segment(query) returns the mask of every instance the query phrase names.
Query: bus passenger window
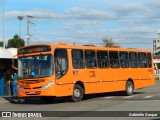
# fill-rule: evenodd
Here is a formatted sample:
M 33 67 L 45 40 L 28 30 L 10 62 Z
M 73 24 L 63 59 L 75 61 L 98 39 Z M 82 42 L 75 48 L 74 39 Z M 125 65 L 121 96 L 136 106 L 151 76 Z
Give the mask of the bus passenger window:
M 129 67 L 128 54 L 127 52 L 120 52 L 119 56 L 120 54 L 120 67 L 123 68 L 128 68 Z
M 83 50 L 72 50 L 72 65 L 74 69 L 80 69 L 84 68 L 84 63 Z
M 133 68 L 138 68 L 137 54 L 136 52 L 130 52 L 129 55 L 130 67 Z
M 146 53 L 138 53 L 138 63 L 140 68 L 147 68 L 147 64 Z
M 111 61 L 110 64 L 111 69 L 112 68 L 116 68 L 116 65 L 114 61 Z
M 108 68 L 109 66 L 108 55 L 108 51 L 97 51 L 97 55 L 98 67 L 101 68 Z
M 152 60 L 151 53 L 147 53 L 147 63 L 149 68 L 153 67 L 152 66 Z
M 110 63 L 110 67 L 113 68 L 119 68 L 119 61 L 118 56 L 118 52 L 110 51 L 109 53 Z
M 95 51 L 87 50 L 85 52 L 85 63 L 87 68 L 96 68 L 96 60 Z

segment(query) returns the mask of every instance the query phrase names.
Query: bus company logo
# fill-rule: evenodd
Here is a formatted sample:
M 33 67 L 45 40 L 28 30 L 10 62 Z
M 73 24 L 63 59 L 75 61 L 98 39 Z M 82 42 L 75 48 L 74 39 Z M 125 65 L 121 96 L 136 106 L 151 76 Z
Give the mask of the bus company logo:
M 12 117 L 11 114 L 11 112 L 2 112 L 2 117 Z

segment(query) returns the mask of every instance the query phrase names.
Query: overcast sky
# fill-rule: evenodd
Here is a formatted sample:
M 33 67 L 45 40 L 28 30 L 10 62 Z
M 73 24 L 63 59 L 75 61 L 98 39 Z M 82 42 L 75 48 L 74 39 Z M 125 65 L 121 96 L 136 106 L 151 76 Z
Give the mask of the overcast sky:
M 6 42 L 9 38 L 12 38 L 15 34 L 19 34 L 19 21 L 16 16 L 24 16 L 21 27 L 21 35 L 24 40 L 26 40 L 27 28 L 26 16 L 30 15 L 34 17 L 30 21 L 35 24 L 30 25 L 31 44 L 44 43 L 51 43 L 64 42 L 80 44 L 94 44 L 99 46 L 103 44 L 102 39 L 105 38 L 110 38 L 117 43 L 122 47 L 131 48 L 152 49 L 152 41 L 160 36 L 156 33 L 160 33 L 160 0 L 5 0 L 5 38 Z M 0 41 L 2 41 L 2 0 L 1 0 L 0 5 L 0 15 L 1 13 L 0 20 Z

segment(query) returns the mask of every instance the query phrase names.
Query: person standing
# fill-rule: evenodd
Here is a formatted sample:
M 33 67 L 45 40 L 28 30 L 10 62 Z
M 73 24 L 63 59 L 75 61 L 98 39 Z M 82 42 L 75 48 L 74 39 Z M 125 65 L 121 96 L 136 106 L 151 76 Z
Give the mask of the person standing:
M 15 72 L 13 76 L 12 74 L 12 86 L 13 92 L 13 96 L 17 96 L 18 95 L 17 88 L 17 81 L 18 77 L 16 73 Z

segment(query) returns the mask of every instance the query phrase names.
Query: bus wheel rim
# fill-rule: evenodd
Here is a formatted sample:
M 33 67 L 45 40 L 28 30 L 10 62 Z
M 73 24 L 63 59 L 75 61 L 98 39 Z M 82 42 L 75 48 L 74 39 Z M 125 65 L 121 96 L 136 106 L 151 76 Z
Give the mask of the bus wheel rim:
M 79 89 L 75 89 L 74 92 L 74 96 L 78 98 L 79 96 L 80 98 L 81 93 Z
M 132 86 L 133 85 L 128 85 L 128 92 L 131 93 L 133 89 Z

